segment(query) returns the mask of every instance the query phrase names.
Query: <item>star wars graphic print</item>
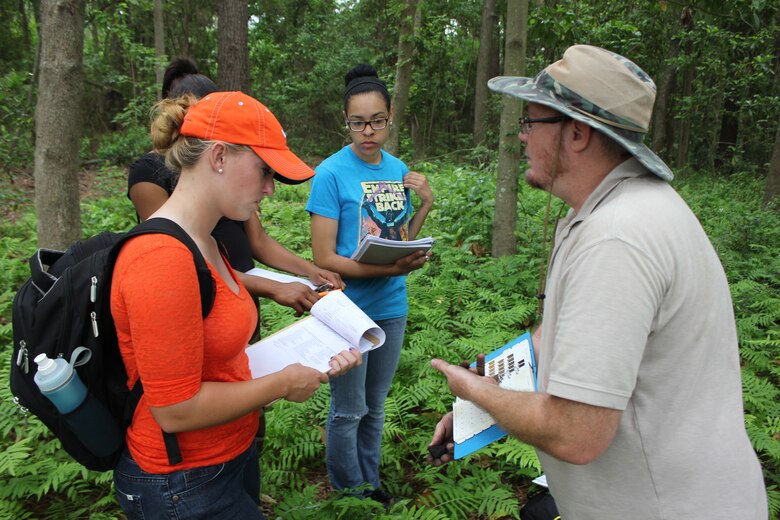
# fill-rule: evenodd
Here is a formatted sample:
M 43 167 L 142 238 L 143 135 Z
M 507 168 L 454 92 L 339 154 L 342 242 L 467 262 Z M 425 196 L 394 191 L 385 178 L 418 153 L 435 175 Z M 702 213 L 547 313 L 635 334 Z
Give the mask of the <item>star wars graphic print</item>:
M 406 191 L 401 181 L 368 181 L 361 183 L 363 195 L 360 210 L 360 237 L 371 235 L 394 240 L 407 240 L 409 213 L 406 202 Z

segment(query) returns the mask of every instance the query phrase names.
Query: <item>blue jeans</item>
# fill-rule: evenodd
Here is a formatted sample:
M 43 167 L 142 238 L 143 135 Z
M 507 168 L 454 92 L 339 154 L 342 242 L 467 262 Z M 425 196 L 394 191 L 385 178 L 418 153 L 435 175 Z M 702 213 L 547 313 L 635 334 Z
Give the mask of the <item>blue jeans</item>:
M 126 449 L 114 470 L 114 482 L 116 497 L 128 520 L 173 519 L 265 519 L 259 506 L 260 474 L 256 446 L 254 441 L 250 448 L 234 459 L 225 463 L 174 472 L 169 474 L 152 474 L 144 472 L 132 458 Z
M 384 404 L 396 370 L 405 333 L 406 316 L 376 322 L 386 332 L 386 341 L 381 347 L 363 354 L 363 363 L 342 376 L 330 379 L 331 402 L 326 430 L 326 463 L 331 484 L 336 490 L 355 489 L 368 482 L 375 490 L 380 486 L 379 469 L 384 413 Z

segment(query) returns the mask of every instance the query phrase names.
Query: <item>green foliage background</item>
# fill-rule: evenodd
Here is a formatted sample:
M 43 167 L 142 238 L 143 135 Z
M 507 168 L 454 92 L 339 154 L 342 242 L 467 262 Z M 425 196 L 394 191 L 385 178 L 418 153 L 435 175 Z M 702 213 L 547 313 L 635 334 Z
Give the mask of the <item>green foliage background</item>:
M 533 325 L 537 318 L 534 297 L 541 262 L 545 196 L 520 183 L 517 256 L 495 259 L 488 255 L 494 206 L 499 96 L 491 96 L 485 146 L 471 147 L 481 2 L 470 0 L 420 0 L 421 21 L 415 47 L 412 83 L 400 154 L 430 178 L 438 199 L 424 231 L 438 238 L 433 262 L 409 277 L 410 311 L 406 344 L 388 403 L 382 469 L 389 492 L 405 498 L 386 513 L 363 501 L 333 500 L 326 483 L 322 437 L 328 397 L 324 388 L 305 404 L 277 403 L 269 413 L 269 434 L 262 464 L 267 507 L 282 518 L 516 518 L 531 479 L 541 471 L 533 450 L 513 439 L 495 443 L 467 460 L 438 469 L 425 465 L 424 456 L 434 423 L 452 403 L 442 377 L 428 367 L 433 355 L 456 361 L 499 346 Z M 773 520 L 780 514 L 780 216 L 760 209 L 765 174 L 780 113 L 780 3 L 766 0 L 718 0 L 627 2 L 611 0 L 530 1 L 526 71 L 532 75 L 574 43 L 598 44 L 632 58 L 662 85 L 664 74 L 671 69 L 673 86 L 666 116 L 667 141 L 657 151 L 671 162 L 678 160 L 676 187 L 697 213 L 718 251 L 731 283 L 740 342 L 746 427 L 764 468 Z M 356 62 L 371 62 L 390 86 L 394 83 L 399 20 L 404 4 L 399 0 L 258 0 L 250 2 L 249 48 L 253 92 L 283 121 L 292 148 L 315 162 L 344 144 L 341 95 L 343 74 Z M 168 60 L 154 56 L 151 0 L 85 0 L 85 27 L 82 160 L 85 166 L 100 165 L 96 195 L 82 201 L 82 220 L 85 237 L 104 229 L 125 230 L 134 223 L 134 213 L 124 194 L 127 164 L 149 148 L 148 109 L 156 101 L 155 65 Z M 11 346 L 11 302 L 15 291 L 28 274 L 26 260 L 36 248 L 35 223 L 29 192 L 33 159 L 38 1 L 1 2 L 0 64 L 0 206 L 9 217 L 0 223 L 0 381 L 8 381 Z M 0 518 L 118 518 L 108 474 L 89 473 L 70 460 L 37 420 L 19 415 L 7 384 L 0 385 Z M 192 56 L 204 74 L 217 78 L 215 1 L 165 0 L 167 56 Z M 291 249 L 309 257 L 308 217 L 303 209 L 309 186 L 281 187 L 263 206 L 263 220 L 270 232 Z M 265 334 L 295 320 L 290 311 L 267 301 L 262 308 Z M 498 14 L 495 67 L 503 60 L 503 14 Z M 677 159 L 683 122 L 691 127 L 688 155 Z M 695 23 L 689 32 L 681 30 L 680 12 L 689 6 Z M 693 73 L 692 91 L 686 94 L 680 89 L 686 69 Z M 673 46 L 688 50 L 674 55 Z
M 324 465 L 324 426 L 329 396 L 325 386 L 304 404 L 279 402 L 268 412 L 268 431 L 262 459 L 263 491 L 266 508 L 282 519 L 363 517 L 417 519 L 479 518 L 516 518 L 532 479 L 542 471 L 533 449 L 512 438 L 497 442 L 462 461 L 436 469 L 425 463 L 426 448 L 436 421 L 453 403 L 444 379 L 428 366 L 432 356 L 457 361 L 497 347 L 528 329 L 537 320 L 534 296 L 542 253 L 541 241 L 546 195 L 522 185 L 519 200 L 518 255 L 498 259 L 480 254 L 489 246 L 495 171 L 493 157 L 482 155 L 464 163 L 428 162 L 413 165 L 428 176 L 438 200 L 423 230 L 437 238 L 434 257 L 427 267 L 409 276 L 410 313 L 407 335 L 398 371 L 387 403 L 381 471 L 389 492 L 403 498 L 387 512 L 371 501 L 336 500 L 328 486 Z M 734 298 L 743 364 L 746 427 L 763 464 L 774 518 L 780 510 L 780 405 L 778 400 L 780 344 L 780 262 L 776 246 L 780 241 L 779 214 L 759 209 L 762 185 L 749 174 L 737 174 L 715 181 L 708 175 L 685 173 L 674 184 L 696 212 L 708 232 L 727 270 Z M 36 419 L 22 417 L 14 405 L 7 384 L 0 387 L 0 518 L 120 518 L 112 493 L 110 473 L 89 473 L 70 459 Z M 27 209 L 18 221 L 0 223 L 0 247 L 7 252 L 0 261 L 0 380 L 7 382 L 11 349 L 10 305 L 15 289 L 28 274 L 26 260 L 35 248 L 34 215 Z M 263 202 L 263 220 L 270 233 L 297 253 L 310 257 L 308 217 L 304 209 L 309 185 L 279 187 L 274 197 Z M 85 235 L 104 229 L 126 229 L 134 223 L 134 213 L 124 194 L 124 171 L 108 168 L 99 172 L 97 196 L 84 202 Z M 296 320 L 291 310 L 264 300 L 262 314 L 265 334 Z M 14 195 L 10 192 L 2 202 L 13 203 Z
M 657 152 L 676 163 L 682 124 L 690 125 L 688 153 L 675 165 L 729 172 L 760 170 L 771 156 L 780 108 L 778 71 L 780 66 L 780 3 L 766 0 L 718 0 L 626 2 L 611 0 L 559 0 L 546 2 L 530 0 L 526 70 L 531 76 L 560 56 L 569 45 L 583 43 L 603 46 L 633 59 L 655 79 L 661 93 L 665 72 L 672 70 L 672 86 L 665 116 L 668 138 Z M 315 157 L 325 157 L 344 142 L 342 103 L 343 76 L 351 66 L 361 61 L 373 64 L 392 89 L 396 69 L 399 20 L 404 7 L 403 0 L 256 0 L 248 2 L 250 19 L 248 40 L 252 94 L 265 103 L 285 126 L 292 147 Z M 204 74 L 217 79 L 217 11 L 215 1 L 169 0 L 164 1 L 166 57 L 156 57 L 153 43 L 152 0 L 85 0 L 83 131 L 82 159 L 123 166 L 148 148 L 148 110 L 158 96 L 154 67 L 174 56 L 192 56 Z M 407 114 L 397 116 L 403 153 L 417 160 L 471 147 L 475 99 L 475 75 L 482 3 L 471 0 L 419 0 L 420 24 L 417 36 Z M 13 177 L 32 162 L 33 115 L 36 95 L 37 2 L 25 0 L 0 4 L 6 30 L 0 36 L 0 90 L 3 94 L 0 110 L 0 166 Z M 505 1 L 498 1 L 492 74 L 500 75 L 504 49 Z M 498 141 L 498 96 L 491 96 L 487 118 L 488 146 L 495 148 Z M 681 12 L 689 7 L 694 24 L 687 32 L 680 23 Z M 691 92 L 682 92 L 683 77 L 689 69 L 692 76 Z

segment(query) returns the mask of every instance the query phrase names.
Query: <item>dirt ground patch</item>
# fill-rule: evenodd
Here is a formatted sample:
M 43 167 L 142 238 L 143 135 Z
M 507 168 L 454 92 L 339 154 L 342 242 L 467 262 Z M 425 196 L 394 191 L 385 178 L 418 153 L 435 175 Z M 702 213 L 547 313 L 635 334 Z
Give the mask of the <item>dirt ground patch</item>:
M 24 170 L 15 170 L 0 177 L 0 218 L 7 222 L 14 222 L 26 211 L 34 206 L 35 184 L 33 172 Z M 81 199 L 105 196 L 113 193 L 122 192 L 126 189 L 126 172 L 121 170 L 100 170 L 95 168 L 81 169 L 79 176 L 79 190 Z

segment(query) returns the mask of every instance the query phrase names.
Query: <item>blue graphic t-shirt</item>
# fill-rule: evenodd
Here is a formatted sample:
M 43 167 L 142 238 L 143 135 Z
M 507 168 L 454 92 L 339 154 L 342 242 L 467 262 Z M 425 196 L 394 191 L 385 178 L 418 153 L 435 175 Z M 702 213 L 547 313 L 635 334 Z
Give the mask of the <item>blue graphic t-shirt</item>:
M 333 219 L 338 221 L 336 253 L 349 258 L 357 248 L 361 238 L 367 234 L 395 240 L 407 240 L 409 219 L 412 212 L 409 190 L 403 187 L 403 177 L 409 170 L 402 161 L 383 151 L 381 163 L 375 165 L 369 164 L 358 157 L 349 145 L 323 161 L 316 169 L 306 209 L 309 213 Z M 345 279 L 347 287 L 345 292 L 371 319 L 380 320 L 402 317 L 408 313 L 405 276 Z

